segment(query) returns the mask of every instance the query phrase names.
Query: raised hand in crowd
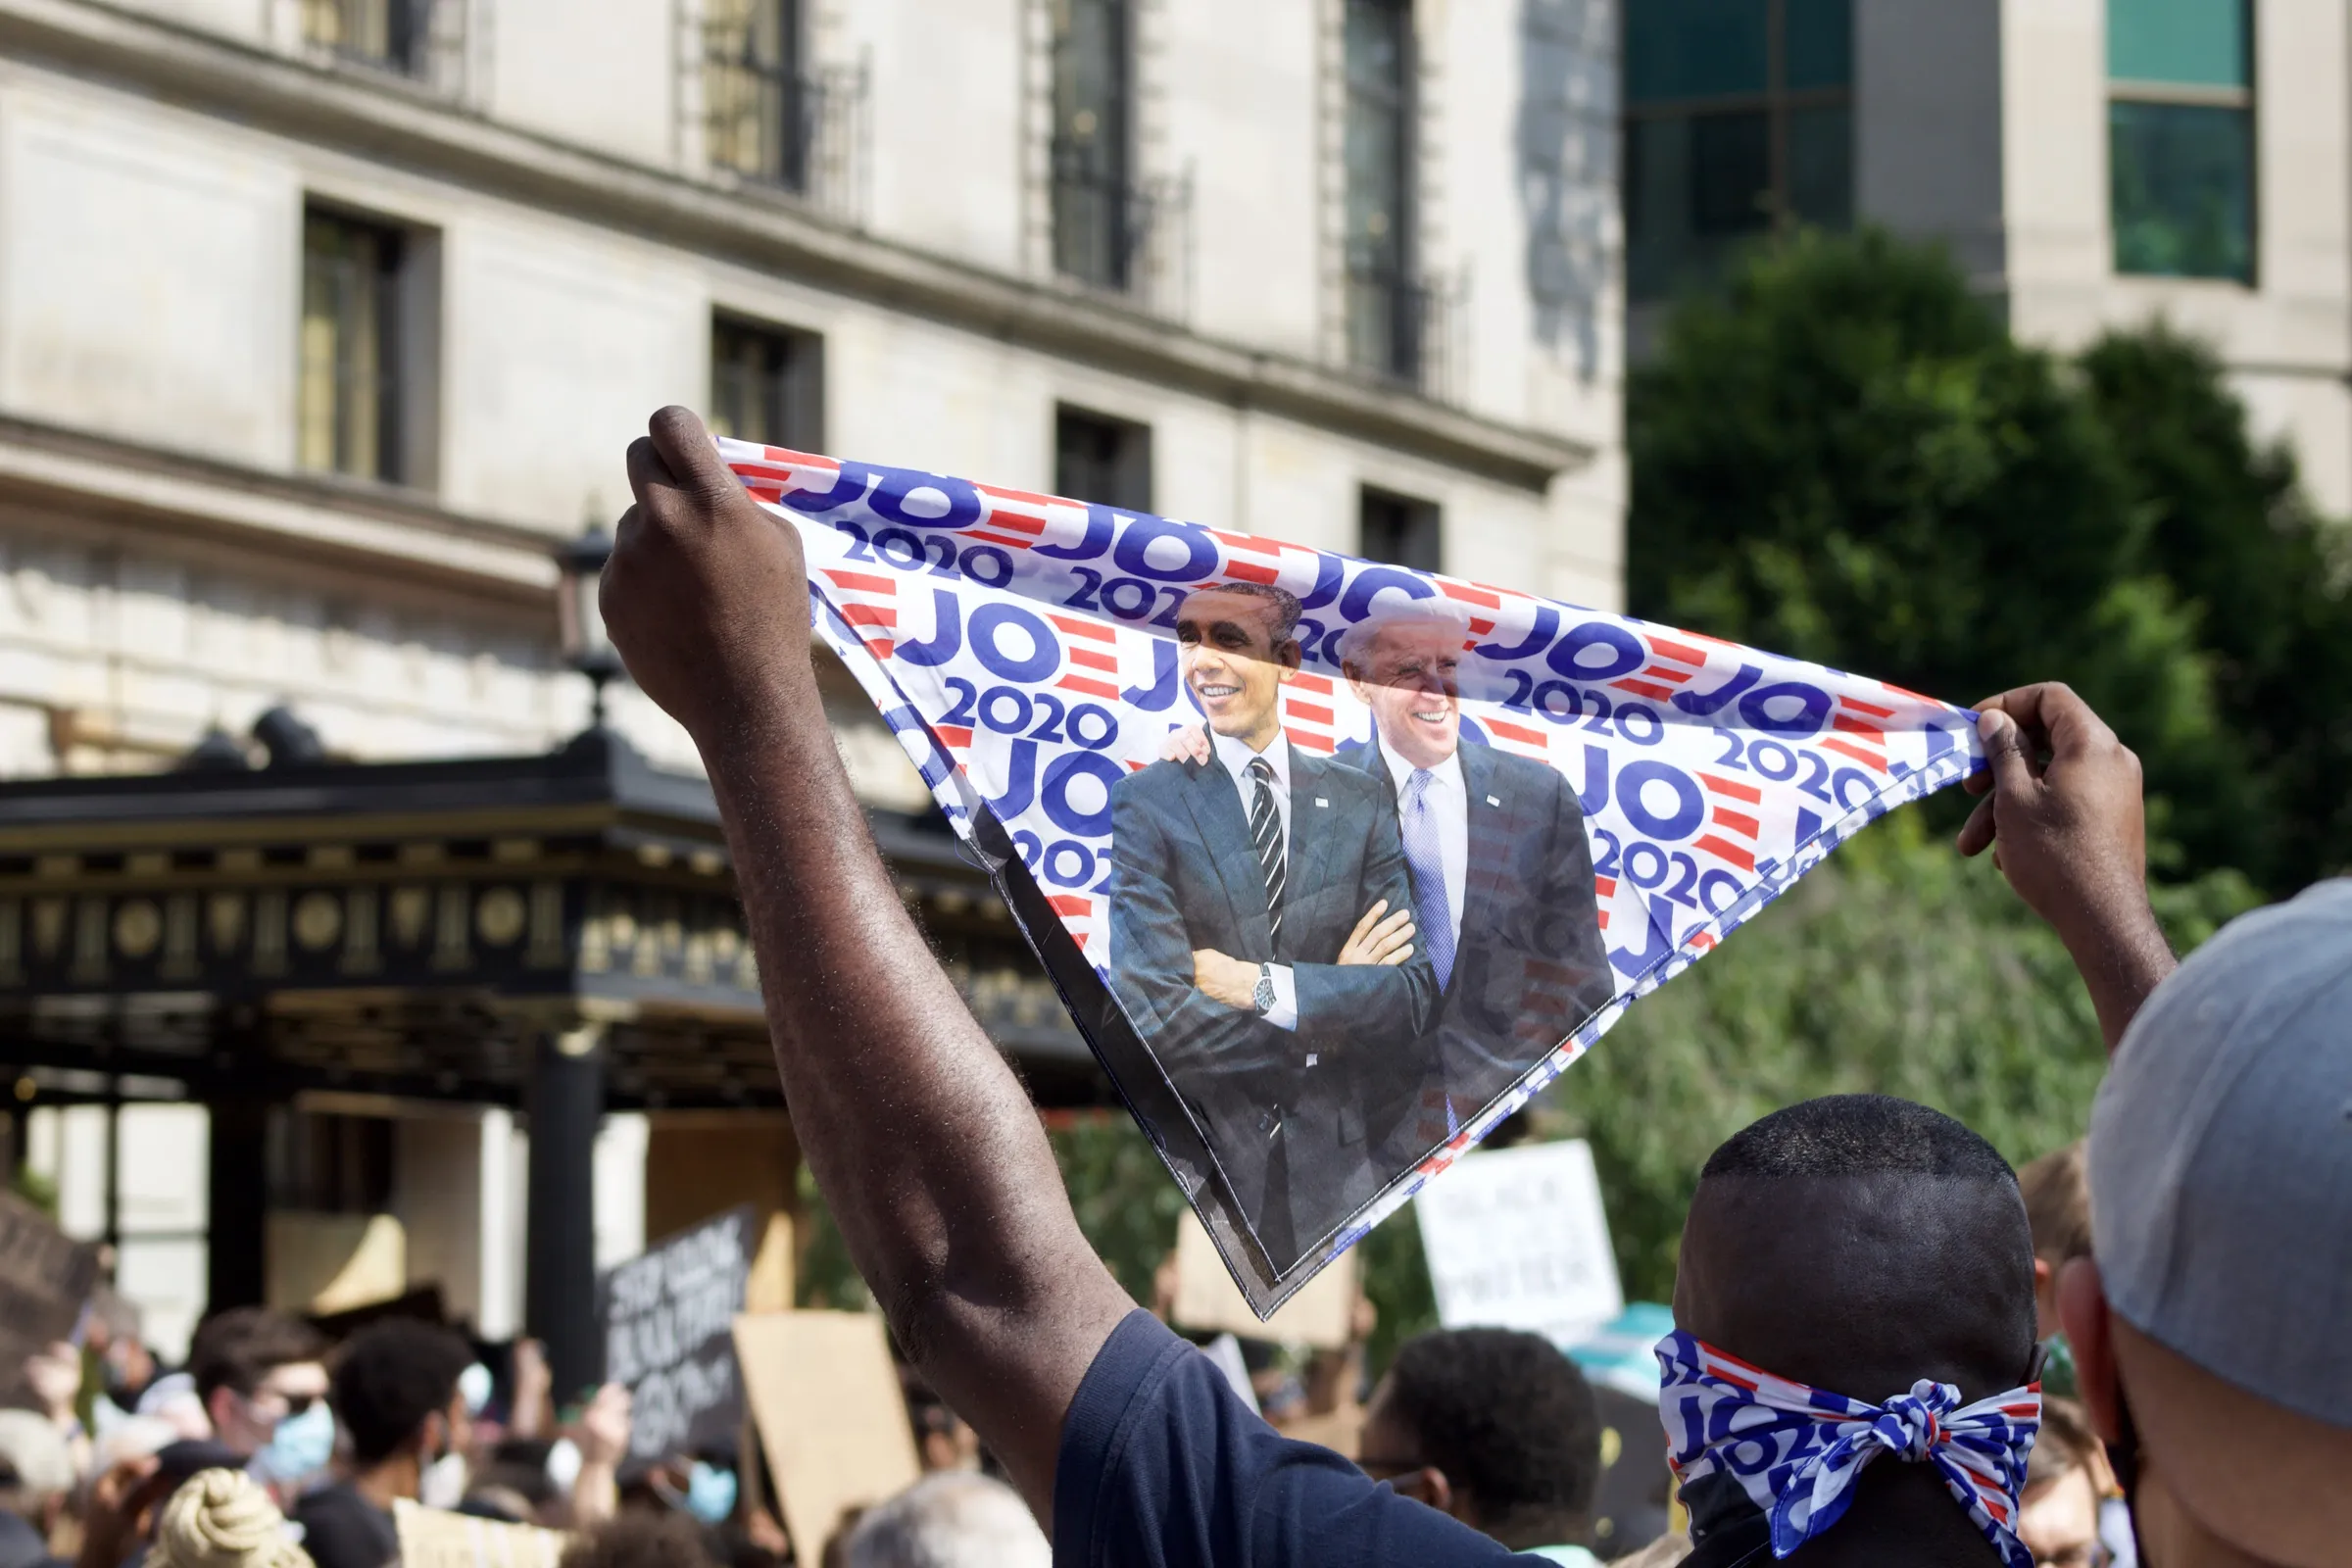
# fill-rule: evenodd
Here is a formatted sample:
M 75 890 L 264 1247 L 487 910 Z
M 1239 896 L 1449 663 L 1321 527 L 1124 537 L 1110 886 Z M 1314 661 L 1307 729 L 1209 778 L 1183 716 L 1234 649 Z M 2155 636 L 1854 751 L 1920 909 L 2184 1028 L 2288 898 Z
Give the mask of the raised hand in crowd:
M 2111 1052 L 2146 995 L 2177 965 L 2147 898 L 2141 772 L 2137 759 L 2084 702 L 2062 683 L 2041 683 L 2006 691 L 1980 703 L 1979 730 L 1988 766 L 1965 780 L 1967 792 L 1983 798 L 1959 833 L 1958 848 L 1969 857 L 1993 849 L 1994 862 L 2022 899 L 2056 930 L 2084 977 Z
M 608 1382 L 599 1388 L 575 1420 L 564 1431 L 580 1454 L 580 1467 L 571 1494 L 573 1519 L 582 1527 L 610 1518 L 618 1510 L 618 1468 L 628 1449 L 632 1415 L 631 1391 L 624 1385 Z

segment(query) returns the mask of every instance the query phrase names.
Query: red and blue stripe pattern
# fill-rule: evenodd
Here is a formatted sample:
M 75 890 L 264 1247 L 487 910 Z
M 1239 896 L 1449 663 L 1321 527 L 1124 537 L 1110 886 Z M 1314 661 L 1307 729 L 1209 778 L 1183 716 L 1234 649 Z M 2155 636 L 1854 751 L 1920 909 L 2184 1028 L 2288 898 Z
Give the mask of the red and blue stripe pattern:
M 1956 1387 L 1921 1379 L 1909 1393 L 1878 1405 L 1814 1389 L 1767 1372 L 1677 1330 L 1655 1347 L 1662 1372 L 1660 1406 L 1672 1467 L 1684 1484 L 1720 1472 L 1731 1475 L 1770 1521 L 1774 1554 L 1781 1559 L 1834 1525 L 1846 1512 L 1860 1470 L 1883 1455 L 1935 1466 L 1952 1494 L 2011 1568 L 2034 1568 L 2034 1559 L 2015 1534 L 2027 1464 L 2040 1423 L 2041 1394 L 2038 1382 L 1961 1407 Z

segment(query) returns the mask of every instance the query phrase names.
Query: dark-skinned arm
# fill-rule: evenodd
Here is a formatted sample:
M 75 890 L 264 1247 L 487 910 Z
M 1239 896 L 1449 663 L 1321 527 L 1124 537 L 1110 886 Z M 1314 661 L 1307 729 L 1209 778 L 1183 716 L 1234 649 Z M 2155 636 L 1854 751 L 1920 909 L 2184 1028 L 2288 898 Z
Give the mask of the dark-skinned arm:
M 753 504 L 690 412 L 664 408 L 627 454 L 635 504 L 621 519 L 602 591 L 612 638 L 638 685 L 686 728 L 702 755 L 719 807 L 758 960 L 776 1061 L 801 1147 L 857 1264 L 909 1358 L 997 1453 L 1041 1520 L 1051 1521 L 1054 1474 L 1064 1414 L 1098 1350 L 1133 1304 L 1083 1240 L 1030 1100 L 927 950 L 873 845 L 824 715 L 808 650 L 806 565 L 797 533 Z
M 1981 703 L 1979 729 L 1989 766 L 1965 780 L 1965 789 L 1984 798 L 1959 833 L 1958 848 L 1971 857 L 1992 847 L 1995 863 L 2023 901 L 2056 930 L 2085 982 L 2111 1054 L 2145 998 L 2178 965 L 2147 900 L 2141 769 L 2136 758 L 2082 699 L 2061 683 L 2046 683 L 2013 689 Z

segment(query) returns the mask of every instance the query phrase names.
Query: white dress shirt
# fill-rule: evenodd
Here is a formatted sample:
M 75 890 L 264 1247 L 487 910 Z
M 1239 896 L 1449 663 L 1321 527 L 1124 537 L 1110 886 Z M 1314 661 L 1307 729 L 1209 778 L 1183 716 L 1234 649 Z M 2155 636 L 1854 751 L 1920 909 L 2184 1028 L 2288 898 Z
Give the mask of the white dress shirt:
M 1279 731 L 1262 753 L 1251 750 L 1245 741 L 1218 733 L 1212 729 L 1207 731 L 1215 757 L 1232 778 L 1240 795 L 1244 823 L 1250 823 L 1258 782 L 1249 773 L 1250 763 L 1262 757 L 1275 773 L 1272 793 L 1282 838 L 1287 871 L 1291 853 L 1291 758 L 1287 738 Z M 1262 1014 L 1266 1021 L 1285 1030 L 1297 1030 L 1298 1016 L 1295 983 L 1289 964 L 1269 965 L 1275 997 L 1274 1006 Z
M 1429 772 L 1431 777 L 1423 793 L 1424 808 L 1435 814 L 1451 932 L 1458 947 L 1466 894 L 1469 803 L 1458 749 Z M 1402 814 L 1408 795 L 1408 783 L 1416 768 L 1384 746 L 1380 751 L 1396 789 L 1399 809 L 1399 833 L 1403 831 Z

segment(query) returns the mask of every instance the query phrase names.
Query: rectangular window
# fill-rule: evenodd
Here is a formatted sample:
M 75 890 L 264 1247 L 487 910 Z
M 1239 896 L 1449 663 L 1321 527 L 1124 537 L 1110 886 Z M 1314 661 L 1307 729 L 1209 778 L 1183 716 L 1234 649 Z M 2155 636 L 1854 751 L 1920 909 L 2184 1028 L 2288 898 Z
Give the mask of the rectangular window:
M 797 192 L 808 189 L 810 152 L 822 115 L 821 89 L 803 72 L 801 8 L 797 0 L 707 0 L 704 19 L 706 151 L 711 166 Z
M 1640 0 L 1624 9 L 1625 166 L 1629 292 L 1636 301 L 1658 299 L 1712 278 L 1741 241 L 1788 222 L 1841 229 L 1852 221 L 1852 0 Z
M 352 60 L 406 74 L 420 74 L 426 66 L 434 0 L 301 0 L 305 41 Z
M 1130 286 L 1139 220 L 1130 160 L 1131 129 L 1129 0 L 1054 0 L 1053 129 L 1050 147 L 1054 266 L 1060 273 L 1102 286 L 1122 289 Z
M 1126 512 L 1149 512 L 1152 504 L 1152 433 L 1150 426 L 1062 405 L 1056 412 L 1055 442 L 1055 493 L 1070 499 L 1091 502 Z
M 2255 281 L 2255 134 L 2249 0 L 2108 0 L 2108 43 L 2111 213 L 2117 272 L 2224 279 L 2249 284 Z
M 407 478 L 403 449 L 403 273 L 412 240 L 402 229 L 315 209 L 305 216 L 298 378 L 298 462 L 304 468 L 394 482 Z
M 807 451 L 822 450 L 822 339 L 815 335 L 719 316 L 712 322 L 710 426 L 716 435 Z
M 1348 358 L 1357 368 L 1414 383 L 1420 378 L 1427 296 L 1415 275 L 1413 187 L 1417 152 L 1414 131 L 1412 7 L 1410 0 L 1346 0 L 1344 26 L 1346 115 L 1344 127 L 1346 318 Z
M 1368 488 L 1361 492 L 1359 503 L 1359 554 L 1365 559 L 1434 573 L 1443 569 L 1442 525 L 1440 508 L 1434 503 Z

